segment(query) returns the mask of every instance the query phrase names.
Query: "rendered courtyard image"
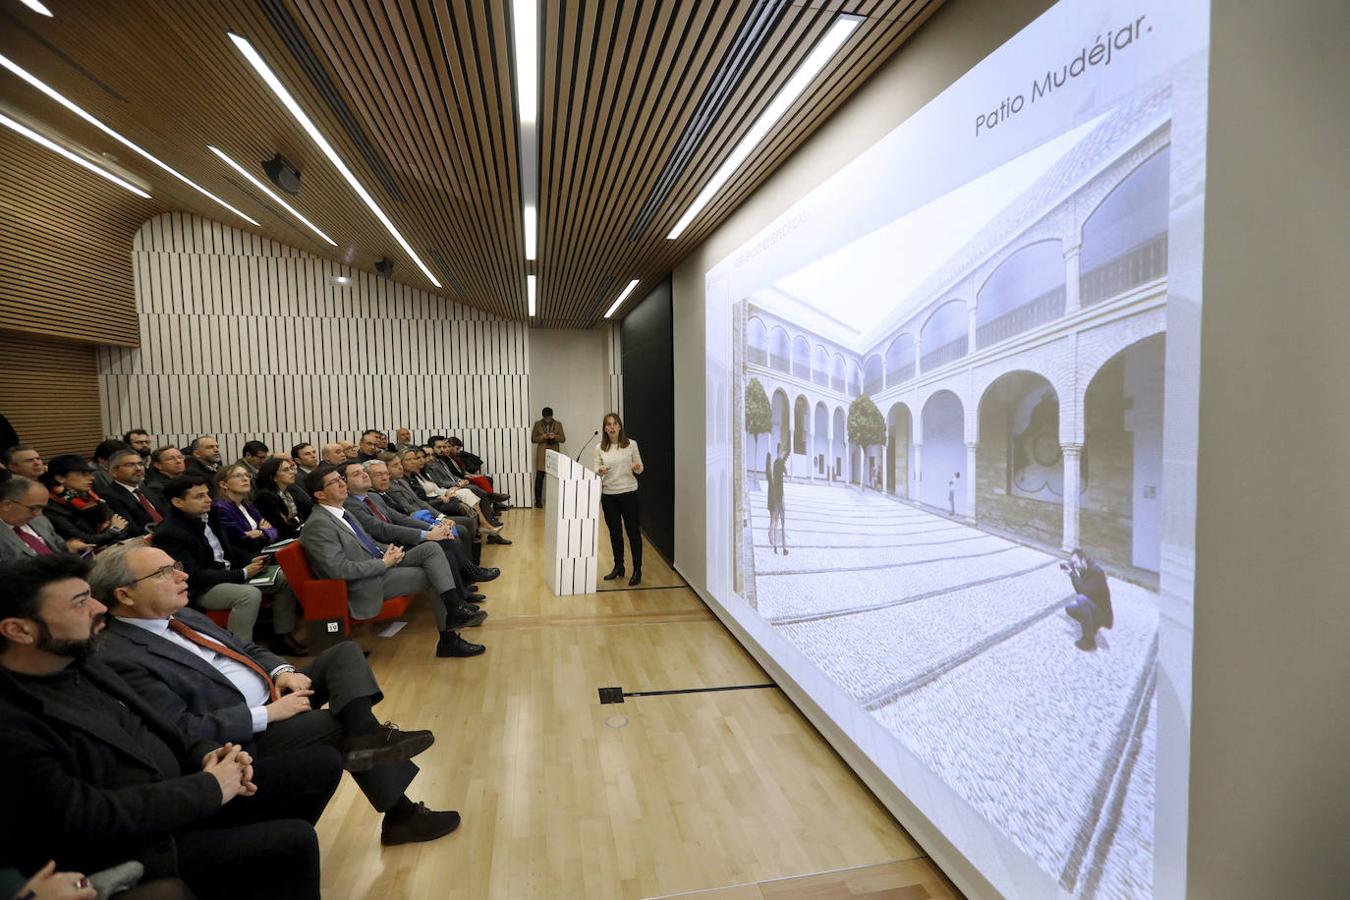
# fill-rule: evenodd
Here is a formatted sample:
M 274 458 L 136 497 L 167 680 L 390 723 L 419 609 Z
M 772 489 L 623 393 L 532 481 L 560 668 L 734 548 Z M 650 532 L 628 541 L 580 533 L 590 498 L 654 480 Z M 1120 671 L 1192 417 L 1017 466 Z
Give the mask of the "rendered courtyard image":
M 1080 627 L 1062 611 L 1074 593 L 1056 555 L 981 531 L 959 521 L 856 486 L 788 483 L 783 486 L 788 556 L 772 552 L 765 490 L 751 491 L 755 599 L 758 612 L 961 796 L 1012 839 L 1067 889 L 1081 896 L 1130 898 L 1147 895 L 1151 884 L 1154 732 L 1153 673 L 1157 647 L 1158 599 L 1154 591 L 1111 577 L 1115 626 L 1100 634 L 1094 653 L 1073 646 Z

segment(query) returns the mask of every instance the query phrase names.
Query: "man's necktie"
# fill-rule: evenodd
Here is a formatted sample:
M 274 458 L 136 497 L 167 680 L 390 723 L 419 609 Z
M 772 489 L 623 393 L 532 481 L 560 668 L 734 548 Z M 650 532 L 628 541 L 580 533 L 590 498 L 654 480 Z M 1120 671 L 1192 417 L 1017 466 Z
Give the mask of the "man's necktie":
M 271 700 L 275 701 L 280 697 L 280 693 L 270 675 L 253 659 L 203 635 L 178 619 L 172 617 L 169 621 L 169 629 L 195 644 L 241 664 L 253 671 L 262 679 L 268 690 Z
M 35 536 L 23 530 L 21 526 L 14 526 L 13 529 L 17 537 L 33 550 L 38 555 L 52 555 L 54 551 L 42 540 Z
M 368 494 L 364 499 L 364 503 L 371 511 L 374 516 L 381 522 L 389 522 L 388 518 L 380 510 Z
M 148 499 L 140 488 L 133 490 L 133 494 L 144 511 L 149 515 L 152 524 L 158 525 L 162 521 L 163 517 Z
M 383 554 L 371 538 L 351 515 L 344 510 L 342 516 L 343 520 L 350 526 L 358 539 L 367 550 L 376 558 L 383 558 Z

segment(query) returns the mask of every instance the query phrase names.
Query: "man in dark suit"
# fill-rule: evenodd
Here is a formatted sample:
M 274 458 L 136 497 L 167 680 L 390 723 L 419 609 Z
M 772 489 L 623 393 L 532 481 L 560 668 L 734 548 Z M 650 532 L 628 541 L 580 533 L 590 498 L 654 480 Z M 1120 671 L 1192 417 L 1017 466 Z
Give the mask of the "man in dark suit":
M 55 854 L 59 870 L 92 872 L 130 859 L 142 863 L 149 878 L 178 875 L 201 897 L 256 897 L 319 898 L 319 845 L 313 827 L 341 778 L 341 756 L 329 745 L 293 750 L 256 764 L 239 745 L 187 739 L 90 653 L 106 619 L 106 608 L 90 596 L 85 564 L 70 555 L 53 555 L 7 563 L 0 570 L 6 589 L 0 596 L 0 765 L 6 776 L 6 815 L 0 817 L 0 841 L 8 861 L 23 871 L 35 871 Z
M 144 535 L 163 521 L 165 509 L 161 508 L 162 499 L 157 502 L 144 490 L 145 464 L 139 453 L 133 449 L 115 451 L 110 460 L 108 470 L 114 480 L 105 494 L 101 495 L 112 511 L 126 519 L 128 524 L 125 534 L 129 537 Z
M 435 651 L 438 657 L 471 656 L 483 653 L 486 647 L 464 641 L 454 629 L 483 613 L 462 614 L 454 580 L 443 552 L 434 543 L 420 543 L 405 553 L 401 547 L 377 543 L 344 506 L 348 494 L 346 482 L 335 468 L 324 466 L 307 476 L 305 486 L 317 504 L 303 527 L 300 541 L 315 572 L 321 577 L 346 581 L 349 607 L 354 618 L 367 619 L 379 614 L 384 599 L 431 589 L 440 637 Z
M 386 845 L 431 840 L 453 831 L 460 823 L 457 811 L 436 812 L 409 800 L 404 792 L 419 770 L 408 760 L 431 746 L 435 739 L 430 731 L 402 731 L 390 724 L 381 725 L 371 708 L 384 697 L 359 645 L 346 640 L 328 649 L 301 671 L 256 644 L 243 642 L 187 606 L 187 575 L 160 549 L 132 544 L 114 547 L 100 555 L 89 580 L 94 597 L 107 606 L 113 617 L 107 629 L 100 658 L 116 671 L 145 701 L 192 738 L 239 744 L 262 760 L 288 749 L 326 744 L 343 752 L 344 763 L 375 810 L 385 813 L 380 840 Z
M 156 448 L 150 455 L 143 487 L 153 498 L 162 512 L 168 510 L 168 502 L 163 497 L 162 490 L 169 480 L 183 474 L 186 469 L 186 458 L 180 449 L 171 445 Z
M 203 435 L 194 439 L 189 447 L 190 455 L 186 468 L 187 473 L 199 476 L 207 479 L 208 483 L 212 482 L 217 471 L 222 462 L 222 458 L 218 441 L 215 436 Z
M 153 535 L 153 543 L 183 564 L 189 576 L 190 599 L 193 605 L 202 609 L 229 609 L 229 630 L 243 640 L 250 642 L 262 602 L 262 591 L 247 582 L 261 573 L 268 563 L 265 556 L 254 557 L 233 545 L 226 533 L 212 525 L 209 515 L 212 499 L 205 480 L 195 475 L 184 475 L 169 482 L 163 492 L 171 507 Z M 281 585 L 272 598 L 274 629 L 282 645 L 288 642 L 296 623 L 296 599 L 288 585 Z M 283 646 L 288 652 L 297 653 L 299 648 Z
M 476 568 L 479 557 L 474 546 L 477 534 L 477 517 L 472 515 L 461 515 L 437 509 L 419 497 L 412 487 L 403 479 L 403 468 L 398 453 L 385 452 L 378 461 L 367 465 L 372 484 L 372 492 L 382 499 L 386 505 L 406 516 L 417 518 L 428 515 L 436 517 L 444 516 L 453 522 Z M 465 577 L 472 581 L 486 581 L 496 577 L 498 570 L 479 568 L 477 572 L 467 572 Z M 479 577 L 482 571 L 496 571 L 490 578 Z
M 46 488 L 37 482 L 22 476 L 14 476 L 0 485 L 0 561 L 6 561 L 65 552 L 69 549 L 67 541 L 61 538 L 43 514 L 50 495 Z

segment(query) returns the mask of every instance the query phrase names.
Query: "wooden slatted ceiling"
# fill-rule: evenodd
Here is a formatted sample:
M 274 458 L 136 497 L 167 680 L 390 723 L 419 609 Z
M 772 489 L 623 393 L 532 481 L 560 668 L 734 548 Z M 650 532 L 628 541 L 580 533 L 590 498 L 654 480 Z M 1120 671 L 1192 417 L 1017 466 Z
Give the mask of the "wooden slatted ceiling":
M 0 129 L 0 156 L 5 174 L 0 177 L 0 327 L 89 342 L 135 345 L 137 336 L 131 251 L 134 235 L 144 220 L 164 210 L 157 202 L 144 200 L 6 129 Z M 11 353 L 7 340 L 0 355 Z
M 440 294 L 508 318 L 525 317 L 524 257 L 509 3 L 460 0 L 130 0 L 124 3 L 68 4 L 50 21 L 0 14 L 2 50 L 114 127 L 259 221 L 267 237 L 368 271 L 382 255 L 396 260 L 395 278 L 419 289 L 429 287 L 422 275 L 260 82 L 225 37 L 230 29 L 248 37 L 445 286 Z M 629 231 L 742 24 L 755 11 L 751 0 L 540 0 L 540 95 L 539 326 L 586 327 L 595 324 L 629 277 L 642 279 L 634 303 L 732 211 L 918 28 L 942 0 L 799 0 L 783 4 L 771 29 L 645 231 L 629 242 Z M 719 195 L 677 242 L 664 239 L 677 218 L 840 11 L 867 17 L 845 46 Z M 0 96 L 95 151 L 109 150 L 152 186 L 158 202 L 242 227 L 252 227 L 128 152 L 9 75 L 0 72 Z M 303 193 L 292 203 L 339 243 L 336 251 L 242 185 L 205 148 L 214 143 L 262 177 L 258 162 L 279 151 L 302 170 Z M 390 195 L 275 26 L 277 16 L 290 17 L 396 186 L 402 201 Z M 112 89 L 105 89 L 52 51 L 54 47 Z

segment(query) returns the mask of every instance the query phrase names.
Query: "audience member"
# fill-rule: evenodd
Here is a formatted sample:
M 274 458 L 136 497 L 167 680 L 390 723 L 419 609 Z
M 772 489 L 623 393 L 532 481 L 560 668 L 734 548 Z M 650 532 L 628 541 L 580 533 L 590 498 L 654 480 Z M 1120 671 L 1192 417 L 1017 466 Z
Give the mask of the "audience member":
M 33 447 L 21 444 L 9 448 L 4 455 L 4 464 L 11 474 L 37 480 L 46 472 L 46 465 L 43 461 L 40 453 Z
M 419 498 L 432 505 L 447 511 L 456 509 L 449 504 L 456 501 L 463 510 L 476 517 L 479 531 L 488 543 L 505 544 L 513 543 L 500 533 L 504 527 L 500 520 L 493 517 L 478 495 L 464 486 L 443 487 L 426 474 L 432 463 L 432 457 L 423 449 L 413 448 L 400 456 L 405 472 L 405 483 L 409 485 Z
M 108 607 L 113 617 L 108 625 L 102 657 L 148 704 L 192 739 L 239 745 L 262 761 L 283 750 L 319 745 L 333 746 L 343 753 L 343 763 L 375 809 L 385 814 L 380 837 L 385 845 L 431 840 L 453 831 L 461 820 L 457 811 L 435 812 L 409 800 L 404 792 L 419 770 L 409 760 L 434 743 L 431 731 L 403 731 L 389 723 L 381 725 L 372 709 L 384 696 L 358 644 L 347 640 L 331 647 L 300 671 L 258 645 L 243 642 L 186 605 L 188 577 L 162 550 L 132 545 L 114 548 L 100 557 L 89 579 L 94 597 Z
M 36 556 L 45 556 L 68 551 L 75 552 L 91 549 L 90 545 L 78 540 L 68 541 L 59 536 L 49 520 L 43 515 L 50 496 L 48 490 L 38 482 L 20 475 L 16 475 L 0 484 L 0 542 L 0 562 Z
M 413 447 L 411 431 L 407 428 L 399 428 L 395 430 L 395 441 L 393 449 L 396 452 L 400 452 L 412 446 Z
M 114 479 L 104 498 L 111 510 L 124 518 L 129 523 L 125 533 L 128 537 L 145 535 L 162 521 L 166 507 L 162 507 L 163 501 L 150 497 L 144 489 L 145 465 L 142 456 L 134 449 L 115 451 L 110 461 L 109 470 Z
M 305 442 L 292 446 L 291 451 L 291 456 L 297 467 L 299 477 L 303 478 L 319 466 L 320 461 L 317 449 L 311 443 Z
M 167 502 L 162 495 L 163 487 L 168 481 L 185 473 L 187 459 L 179 448 L 170 445 L 160 447 L 152 451 L 149 460 L 149 464 L 143 484 L 146 491 L 159 501 L 157 505 L 162 509 L 167 508 Z
M 112 455 L 119 450 L 130 449 L 130 445 L 119 439 L 106 439 L 98 444 L 94 450 L 92 456 L 94 467 L 94 474 L 93 489 L 100 494 L 106 493 L 112 484 L 112 476 L 108 469 Z
M 255 440 L 250 440 L 243 445 L 241 456 L 237 463 L 245 468 L 251 478 L 256 476 L 259 468 L 263 462 L 270 458 L 271 452 L 265 443 Z
M 483 595 L 467 588 L 466 572 L 472 564 L 453 523 L 445 518 L 429 523 L 397 513 L 371 490 L 372 482 L 366 464 L 354 462 L 339 468 L 339 474 L 347 481 L 348 495 L 343 508 L 355 518 L 365 531 L 379 542 L 396 544 L 406 549 L 428 541 L 438 544 L 445 556 L 454 580 L 461 612 L 473 612 L 472 608 L 463 606 L 464 601 L 477 603 L 487 599 Z
M 258 763 L 236 744 L 189 740 L 91 653 L 106 620 L 106 608 L 90 596 L 83 562 L 64 554 L 8 562 L 0 573 L 7 590 L 0 595 L 0 766 L 7 775 L 6 815 L 0 818 L 0 841 L 8 860 L 22 871 L 36 871 L 52 858 L 61 871 L 96 871 L 131 859 L 141 863 L 148 878 L 177 875 L 200 897 L 256 897 L 319 898 L 319 845 L 313 829 L 341 777 L 341 755 L 330 745 L 285 751 Z
M 245 582 L 261 574 L 267 564 L 267 557 L 251 555 L 235 547 L 226 535 L 211 524 L 209 514 L 213 501 L 206 480 L 195 475 L 185 475 L 170 481 L 163 492 L 172 507 L 154 534 L 154 543 L 183 565 L 189 576 L 189 600 L 195 607 L 205 610 L 229 610 L 228 629 L 244 641 L 251 641 L 254 627 L 261 608 L 262 594 L 259 588 Z M 294 594 L 287 588 L 275 596 L 272 604 L 275 630 L 278 635 L 289 635 L 297 626 Z
M 324 467 L 308 475 L 304 485 L 316 502 L 316 508 L 302 528 L 301 541 L 311 566 L 320 577 L 347 581 L 349 607 L 354 618 L 369 619 L 378 614 L 385 599 L 430 588 L 436 595 L 433 605 L 440 633 L 435 655 L 442 657 L 478 655 L 485 647 L 465 641 L 451 628 L 465 624 L 482 611 L 470 616 L 460 613 L 454 580 L 444 554 L 433 544 L 420 544 L 406 553 L 395 545 L 380 546 L 343 507 L 347 497 L 347 485 L 336 469 Z
M 125 518 L 112 512 L 105 501 L 93 489 L 94 467 L 77 454 L 64 454 L 53 457 L 40 481 L 48 488 L 50 497 L 45 514 L 60 535 L 67 540 L 76 539 L 89 546 L 100 547 L 119 541 L 127 537 L 128 522 Z
M 356 443 L 349 440 L 343 439 L 338 442 L 344 458 L 349 461 L 353 461 L 357 458 L 358 449 Z
M 368 429 L 361 434 L 356 461 L 363 462 L 377 459 L 378 455 L 382 450 L 381 441 L 382 435 L 378 430 Z
M 236 463 L 220 468 L 215 477 L 215 497 L 210 513 L 212 523 L 218 532 L 222 532 L 237 549 L 254 556 L 278 539 L 277 531 L 262 515 L 249 499 L 252 489 L 252 478 L 244 464 Z
M 496 524 L 495 516 L 511 506 L 506 502 L 510 495 L 495 493 L 488 482 L 480 476 L 470 476 L 463 468 L 457 457 L 460 449 L 448 438 L 437 436 L 432 439 L 432 458 L 428 468 L 434 480 L 446 487 L 469 491 L 485 502 L 491 514 L 490 519 Z M 481 483 L 474 483 L 476 478 Z
M 138 453 L 147 462 L 152 452 L 152 441 L 151 436 L 144 428 L 136 428 L 126 432 L 121 440 Z
M 451 519 L 462 532 L 464 539 L 471 544 L 477 540 L 478 530 L 477 516 L 457 502 L 453 503 L 453 512 L 436 508 L 419 497 L 415 490 L 405 481 L 403 464 L 398 454 L 387 451 L 380 455 L 379 461 L 383 466 L 368 465 L 372 480 L 372 488 L 392 508 L 408 516 L 417 516 L 419 512 L 435 516 L 444 515 Z
M 222 462 L 222 458 L 218 442 L 215 436 L 203 435 L 194 439 L 189 448 L 190 456 L 186 466 L 186 473 L 196 475 L 207 479 L 208 483 L 214 478 L 215 474 Z
M 296 484 L 298 467 L 293 461 L 273 457 L 263 464 L 253 484 L 253 502 L 259 513 L 275 528 L 278 539 L 293 539 L 298 537 L 300 528 L 312 507 L 312 501 Z
M 321 456 L 322 465 L 335 466 L 346 461 L 348 461 L 341 442 L 331 442 L 323 445 Z

